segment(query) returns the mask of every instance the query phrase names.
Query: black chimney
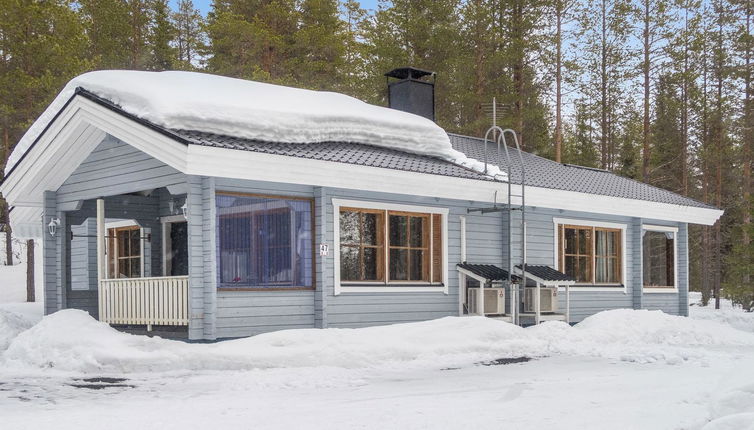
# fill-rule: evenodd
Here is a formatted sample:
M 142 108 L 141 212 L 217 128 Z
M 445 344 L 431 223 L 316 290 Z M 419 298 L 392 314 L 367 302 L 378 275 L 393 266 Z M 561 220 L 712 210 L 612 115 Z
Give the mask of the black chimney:
M 423 70 L 411 67 L 405 67 L 401 68 L 397 68 L 385 74 L 388 82 L 388 106 L 391 108 L 415 114 L 429 119 L 435 121 L 435 113 L 434 106 L 435 102 L 434 95 L 435 73 L 430 71 Z

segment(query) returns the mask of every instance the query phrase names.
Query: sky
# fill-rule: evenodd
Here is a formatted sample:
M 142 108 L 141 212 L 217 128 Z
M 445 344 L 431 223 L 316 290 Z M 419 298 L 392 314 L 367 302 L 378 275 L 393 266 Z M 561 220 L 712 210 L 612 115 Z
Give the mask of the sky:
M 211 6 L 212 0 L 194 0 L 194 4 L 196 8 L 200 10 L 202 14 L 206 16 L 207 12 L 209 11 Z M 377 8 L 377 0 L 361 0 L 360 3 L 363 9 L 371 9 L 373 10 Z M 170 0 L 171 5 L 174 9 L 177 8 L 178 0 Z

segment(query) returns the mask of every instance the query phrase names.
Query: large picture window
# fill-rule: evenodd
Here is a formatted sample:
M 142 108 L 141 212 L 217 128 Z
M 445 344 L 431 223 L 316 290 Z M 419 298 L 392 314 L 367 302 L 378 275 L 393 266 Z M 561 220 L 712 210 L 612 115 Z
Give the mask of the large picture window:
M 558 260 L 559 270 L 573 277 L 581 284 L 622 284 L 622 229 L 580 225 L 558 224 Z
M 442 254 L 442 218 L 441 214 L 342 207 L 339 214 L 340 260 L 340 280 L 344 282 L 393 283 L 441 283 L 443 267 Z
M 675 288 L 675 232 L 645 229 L 643 232 L 642 244 L 643 266 L 643 283 L 644 287 L 653 288 Z
M 218 193 L 216 201 L 218 264 L 218 287 L 223 288 L 311 288 L 313 284 L 312 200 L 308 199 L 299 199 L 276 197 L 222 194 Z

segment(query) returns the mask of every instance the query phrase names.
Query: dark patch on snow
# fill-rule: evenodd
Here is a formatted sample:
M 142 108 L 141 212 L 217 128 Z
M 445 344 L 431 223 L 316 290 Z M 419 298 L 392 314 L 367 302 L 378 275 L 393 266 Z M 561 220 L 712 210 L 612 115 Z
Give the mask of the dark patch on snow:
M 87 378 L 76 379 L 77 381 L 81 381 L 89 383 L 118 384 L 128 380 L 125 378 L 102 377 L 93 377 Z
M 135 385 L 125 384 L 68 384 L 71 386 L 77 388 L 83 389 L 100 390 L 108 388 L 135 388 Z
M 531 361 L 531 357 L 516 357 L 512 358 L 501 358 L 489 361 L 477 363 L 485 366 L 492 366 L 507 365 L 512 364 L 523 363 Z
M 75 381 L 81 381 L 69 384 L 67 384 L 73 387 L 83 389 L 100 390 L 108 388 L 135 388 L 135 386 L 130 384 L 124 384 L 128 380 L 125 378 L 101 377 L 93 377 L 89 378 L 83 378 L 75 379 Z

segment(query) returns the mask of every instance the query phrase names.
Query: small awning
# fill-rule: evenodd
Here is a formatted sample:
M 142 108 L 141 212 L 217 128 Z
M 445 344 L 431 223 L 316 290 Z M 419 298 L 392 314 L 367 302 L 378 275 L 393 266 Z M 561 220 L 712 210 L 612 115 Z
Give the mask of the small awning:
M 469 276 L 479 280 L 490 281 L 508 281 L 508 271 L 491 264 L 481 264 L 461 263 L 457 265 L 459 271 Z M 513 275 L 513 280 L 519 280 L 517 276 Z
M 577 282 L 574 278 L 549 266 L 543 265 L 532 265 L 526 264 L 526 277 L 545 286 L 558 286 L 573 285 Z M 515 265 L 515 270 L 519 275 L 521 272 L 521 265 Z

